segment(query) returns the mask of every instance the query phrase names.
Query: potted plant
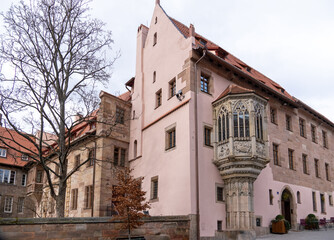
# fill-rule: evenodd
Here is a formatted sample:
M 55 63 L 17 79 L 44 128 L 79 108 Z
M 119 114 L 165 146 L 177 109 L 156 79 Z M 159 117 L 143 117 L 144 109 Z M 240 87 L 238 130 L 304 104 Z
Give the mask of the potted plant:
M 291 227 L 289 222 L 286 219 L 285 220 L 283 215 L 277 215 L 274 220 L 271 221 L 272 225 L 272 233 L 284 234 L 288 232 L 288 231 Z
M 314 229 L 319 229 L 319 222 L 315 215 L 313 214 L 308 214 L 307 218 L 306 216 L 306 220 L 305 223 L 306 221 L 305 229 L 313 230 Z

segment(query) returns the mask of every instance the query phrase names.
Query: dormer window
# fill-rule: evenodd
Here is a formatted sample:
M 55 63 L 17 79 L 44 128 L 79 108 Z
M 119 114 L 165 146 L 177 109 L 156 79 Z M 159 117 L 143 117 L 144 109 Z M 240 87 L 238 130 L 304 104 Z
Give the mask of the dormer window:
M 28 155 L 24 154 L 22 154 L 21 159 L 23 161 L 28 161 L 29 159 Z
M 0 148 L 0 157 L 6 158 L 7 153 L 7 149 L 4 148 Z

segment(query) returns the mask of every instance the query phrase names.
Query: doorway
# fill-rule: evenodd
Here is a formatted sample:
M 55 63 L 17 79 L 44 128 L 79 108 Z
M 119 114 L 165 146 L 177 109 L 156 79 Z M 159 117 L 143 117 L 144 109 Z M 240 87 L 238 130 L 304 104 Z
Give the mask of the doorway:
M 287 221 L 292 225 L 291 216 L 292 213 L 293 215 L 292 200 L 292 196 L 289 190 L 285 189 L 282 193 L 281 198 L 281 206 L 282 214 Z

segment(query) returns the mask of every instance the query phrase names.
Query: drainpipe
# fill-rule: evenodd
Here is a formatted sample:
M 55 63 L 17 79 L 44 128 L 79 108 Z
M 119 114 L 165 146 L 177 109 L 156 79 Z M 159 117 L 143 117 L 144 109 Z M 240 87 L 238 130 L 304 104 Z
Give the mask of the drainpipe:
M 197 69 L 197 65 L 205 56 L 207 51 L 205 49 L 203 53 L 203 54 L 199 60 L 194 64 L 195 76 L 195 94 L 194 98 L 195 102 L 195 112 L 194 110 L 195 118 L 195 139 L 196 143 L 195 148 L 195 166 L 196 186 L 196 221 L 197 239 L 199 240 L 200 238 L 200 219 L 199 198 L 199 153 L 198 148 L 199 150 L 198 130 L 199 129 L 198 124 L 198 112 L 197 107 L 198 103 L 198 96 Z
M 93 169 L 93 175 L 92 192 L 92 204 L 91 213 L 91 217 L 94 217 L 94 204 L 95 200 L 94 202 L 95 195 L 94 192 L 95 194 L 95 177 L 96 161 L 96 152 L 97 148 L 96 139 L 94 142 L 94 152 Z

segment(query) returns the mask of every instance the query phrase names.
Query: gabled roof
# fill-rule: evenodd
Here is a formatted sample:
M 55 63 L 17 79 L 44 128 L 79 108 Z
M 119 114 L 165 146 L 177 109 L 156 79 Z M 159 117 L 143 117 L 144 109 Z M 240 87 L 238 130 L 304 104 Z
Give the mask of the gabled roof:
M 215 102 L 228 95 L 238 94 L 247 93 L 253 93 L 256 91 L 249 89 L 233 84 L 230 84 L 218 97 L 214 102 Z

